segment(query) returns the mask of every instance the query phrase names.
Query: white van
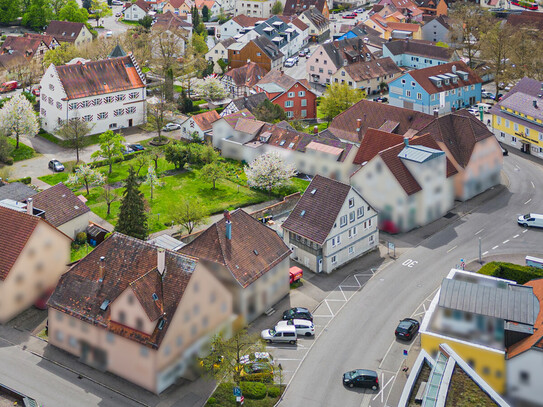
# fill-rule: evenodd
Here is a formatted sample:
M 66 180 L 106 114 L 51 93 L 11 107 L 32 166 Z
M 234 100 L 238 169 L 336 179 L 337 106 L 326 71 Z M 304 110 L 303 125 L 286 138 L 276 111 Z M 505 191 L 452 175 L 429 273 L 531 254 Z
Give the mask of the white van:
M 518 224 L 522 226 L 533 227 L 542 227 L 543 229 L 543 215 L 539 214 L 529 213 L 531 214 L 522 215 L 518 217 Z
M 489 113 L 489 111 L 492 107 L 492 105 L 485 103 L 478 103 L 475 107 L 478 109 L 480 109 L 481 106 L 484 113 Z
M 261 338 L 268 343 L 275 343 L 273 342 L 281 343 L 285 343 L 296 344 L 297 340 L 297 334 L 295 326 L 289 325 L 287 326 L 278 326 L 274 329 L 266 329 L 261 332 Z

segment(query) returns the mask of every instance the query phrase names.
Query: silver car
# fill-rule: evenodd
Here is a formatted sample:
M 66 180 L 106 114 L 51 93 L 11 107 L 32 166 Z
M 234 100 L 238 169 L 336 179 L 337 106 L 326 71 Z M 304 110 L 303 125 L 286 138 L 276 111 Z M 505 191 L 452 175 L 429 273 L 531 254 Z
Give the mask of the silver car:
M 267 329 L 262 331 L 261 334 L 262 339 L 268 343 L 285 343 L 296 344 L 297 340 L 297 334 L 295 326 L 289 325 L 287 326 L 278 326 L 274 329 Z

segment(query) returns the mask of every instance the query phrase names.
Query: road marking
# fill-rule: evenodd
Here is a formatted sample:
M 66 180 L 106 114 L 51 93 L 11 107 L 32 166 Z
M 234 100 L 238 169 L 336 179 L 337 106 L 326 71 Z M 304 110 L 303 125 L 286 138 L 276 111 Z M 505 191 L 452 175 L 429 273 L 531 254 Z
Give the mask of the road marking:
M 483 231 L 484 229 L 484 228 L 475 233 L 475 235 L 477 235 Z
M 530 203 L 532 199 L 531 198 L 524 203 L 525 205 L 529 203 L 529 201 Z
M 452 247 L 451 249 L 447 250 L 447 254 L 448 253 L 452 251 L 456 248 L 458 247 L 456 246 Z
M 395 376 L 392 376 L 386 384 L 381 387 L 379 393 L 373 398 L 374 402 L 380 394 L 381 396 L 381 403 L 385 402 L 384 401 L 383 397 L 384 393 L 383 394 L 384 390 L 393 379 L 394 381 Z M 382 373 L 382 379 L 381 383 L 384 383 L 384 373 Z
M 324 301 L 339 302 L 344 302 L 347 300 L 339 299 L 327 299 Z
M 505 244 L 509 242 L 511 240 L 507 239 L 509 240 L 505 240 L 504 242 L 501 243 L 504 244 Z
M 535 189 L 535 186 L 532 180 L 531 182 L 530 180 L 532 187 L 533 188 Z
M 484 251 L 486 252 L 482 253 L 483 256 L 489 253 L 487 252 L 489 251 Z
M 343 290 L 341 286 L 339 286 L 339 288 L 346 302 L 347 301 L 348 301 L 346 296 L 344 292 L 343 291 Z
M 519 171 L 520 169 L 520 167 L 519 166 L 515 164 L 515 166 Z
M 325 302 L 329 310 L 331 315 L 334 316 L 334 314 L 331 309 L 327 301 L 329 300 L 325 300 L 324 302 Z
M 518 233 L 517 235 L 513 236 L 513 238 L 516 238 L 520 236 Z
M 278 360 L 285 361 L 299 361 L 303 359 L 295 359 L 281 358 L 277 358 L 274 360 L 280 361 Z
M 525 229 L 522 233 L 526 233 L 528 230 L 529 229 Z
M 386 359 L 387 356 L 393 346 L 396 342 L 391 342 L 391 343 L 381 362 L 379 366 L 379 369 L 381 369 L 381 367 Z
M 498 245 L 497 245 L 493 247 L 492 250 L 494 250 L 500 246 Z
M 334 316 L 330 315 L 313 315 L 313 317 L 324 317 L 331 318 Z

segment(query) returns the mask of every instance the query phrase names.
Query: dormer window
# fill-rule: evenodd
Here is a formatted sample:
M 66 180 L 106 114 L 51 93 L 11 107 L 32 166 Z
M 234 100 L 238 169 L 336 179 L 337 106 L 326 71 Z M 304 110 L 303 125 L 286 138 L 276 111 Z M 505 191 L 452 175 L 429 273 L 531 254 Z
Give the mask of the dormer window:
M 443 86 L 442 85 L 441 79 L 440 81 L 437 81 L 436 85 L 439 87 Z

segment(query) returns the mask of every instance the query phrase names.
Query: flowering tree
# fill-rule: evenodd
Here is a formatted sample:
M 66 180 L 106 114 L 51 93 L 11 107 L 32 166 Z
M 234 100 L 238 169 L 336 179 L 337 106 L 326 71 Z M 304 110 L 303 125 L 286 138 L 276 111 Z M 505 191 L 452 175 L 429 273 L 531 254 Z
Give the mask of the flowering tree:
M 153 192 L 155 187 L 160 187 L 164 185 L 164 183 L 160 181 L 157 175 L 153 166 L 148 166 L 148 170 L 144 184 L 149 185 L 150 187 L 150 193 L 151 202 L 153 199 Z
M 228 95 L 223 85 L 217 77 L 208 76 L 195 86 L 196 93 L 200 95 L 205 99 L 214 100 L 219 100 L 223 99 Z
M 39 130 L 39 125 L 37 117 L 30 102 L 29 102 L 23 94 L 16 94 L 6 102 L 0 112 L 0 132 L 7 136 L 16 136 L 16 149 L 19 148 L 19 135 L 35 136 Z
M 249 166 L 245 168 L 245 171 L 249 186 L 266 190 L 270 193 L 273 188 L 282 186 L 288 183 L 288 180 L 292 177 L 296 175 L 296 171 L 293 165 L 287 164 L 281 156 L 276 152 L 272 152 L 261 155 L 251 162 Z
M 89 194 L 89 186 L 99 186 L 105 184 L 105 177 L 102 173 L 97 170 L 93 169 L 88 165 L 82 165 L 76 168 L 75 173 L 71 174 L 70 175 L 67 181 L 67 186 L 74 188 L 78 188 L 82 186 L 86 186 L 87 197 Z

